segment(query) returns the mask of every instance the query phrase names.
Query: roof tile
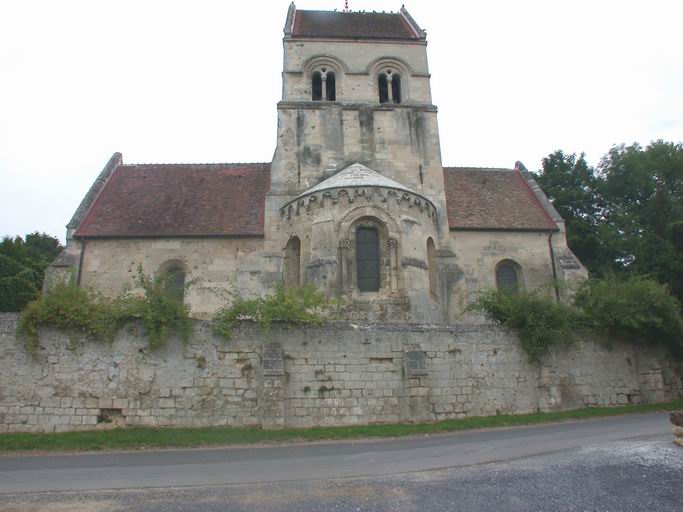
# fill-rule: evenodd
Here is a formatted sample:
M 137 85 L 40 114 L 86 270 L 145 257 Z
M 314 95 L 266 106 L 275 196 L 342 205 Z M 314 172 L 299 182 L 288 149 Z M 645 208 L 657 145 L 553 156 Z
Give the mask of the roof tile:
M 165 164 L 121 165 L 114 171 L 77 230 L 74 236 L 91 237 L 182 236 L 262 236 L 264 232 L 264 205 L 270 179 L 270 163 L 250 164 Z
M 558 230 L 557 226 L 538 200 L 524 178 L 518 171 L 502 169 L 462 168 L 444 168 L 444 175 L 449 226 L 452 229 L 546 230 Z

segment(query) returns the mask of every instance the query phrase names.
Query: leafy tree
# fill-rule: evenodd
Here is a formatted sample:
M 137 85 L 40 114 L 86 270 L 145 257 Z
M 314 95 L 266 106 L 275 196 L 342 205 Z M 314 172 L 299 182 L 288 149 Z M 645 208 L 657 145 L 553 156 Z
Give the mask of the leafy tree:
M 601 225 L 606 204 L 600 192 L 601 179 L 585 160 L 585 154 L 566 154 L 560 149 L 543 159 L 538 181 L 566 223 L 568 243 L 570 248 L 593 274 L 602 274 L 612 268 L 615 257 L 615 250 L 612 244 L 606 243 L 607 235 Z
M 49 235 L 36 232 L 28 235 L 23 239 L 19 236 L 13 237 L 4 237 L 0 245 L 0 311 L 20 311 L 27 303 L 35 298 L 42 287 L 45 269 L 54 259 L 62 249 L 58 239 Z

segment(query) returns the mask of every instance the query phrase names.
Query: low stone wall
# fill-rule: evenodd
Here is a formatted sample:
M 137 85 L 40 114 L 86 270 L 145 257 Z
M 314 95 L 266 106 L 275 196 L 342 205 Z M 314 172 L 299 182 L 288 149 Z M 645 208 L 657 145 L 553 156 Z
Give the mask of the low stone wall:
M 468 416 L 570 409 L 587 405 L 610 405 L 667 400 L 682 396 L 681 367 L 670 360 L 665 352 L 621 343 L 609 345 L 586 339 L 548 354 L 540 365 L 529 364 L 514 334 L 493 325 L 416 326 L 412 325 L 330 325 L 320 328 L 275 328 L 265 335 L 252 325 L 243 325 L 228 342 L 213 336 L 210 322 L 195 322 L 193 340 L 185 346 L 175 338 L 159 349 L 151 350 L 138 325 L 129 325 L 110 345 L 51 330 L 42 332 L 40 354 L 32 357 L 15 337 L 17 314 L 0 314 L 0 431 L 60 431 L 95 427 L 99 423 L 113 422 L 128 425 L 152 425 L 193 426 L 220 425 L 277 427 L 441 420 Z

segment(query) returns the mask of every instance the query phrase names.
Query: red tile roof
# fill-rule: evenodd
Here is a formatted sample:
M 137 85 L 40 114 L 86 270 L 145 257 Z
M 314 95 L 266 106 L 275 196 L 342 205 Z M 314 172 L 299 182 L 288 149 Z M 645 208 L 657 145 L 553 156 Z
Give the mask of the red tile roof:
M 401 13 L 347 12 L 339 12 L 304 10 L 296 10 L 291 33 L 293 37 L 322 37 L 345 38 L 392 39 L 416 40 L 420 37 Z
M 449 226 L 452 229 L 538 230 L 557 230 L 558 227 L 543 207 L 521 173 L 515 170 L 471 168 L 452 168 L 444 168 L 444 175 Z
M 270 163 L 255 163 L 249 164 L 170 164 L 118 165 L 76 231 L 75 236 L 90 237 L 200 236 L 262 236 L 264 232 L 264 203 L 270 180 Z
M 192 236 L 264 236 L 265 196 L 269 189 L 270 175 L 270 163 L 253 163 L 249 164 L 162 164 L 118 165 L 95 199 L 75 233 L 76 237 L 169 237 Z M 448 220 L 450 229 L 544 230 L 556 230 L 557 226 L 543 207 L 521 174 L 514 170 L 466 168 L 444 168 Z

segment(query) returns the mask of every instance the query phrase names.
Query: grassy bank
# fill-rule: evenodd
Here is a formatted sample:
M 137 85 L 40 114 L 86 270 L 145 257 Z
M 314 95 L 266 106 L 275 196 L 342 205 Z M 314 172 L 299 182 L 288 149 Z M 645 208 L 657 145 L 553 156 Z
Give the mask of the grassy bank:
M 390 437 L 460 431 L 472 429 L 539 424 L 566 420 L 591 418 L 658 411 L 683 410 L 683 399 L 668 403 L 628 405 L 617 407 L 593 407 L 561 412 L 475 417 L 431 423 L 370 425 L 337 427 L 292 428 L 280 430 L 263 430 L 255 428 L 208 427 L 204 428 L 153 428 L 131 427 L 100 431 L 36 434 L 20 433 L 0 434 L 0 452 L 25 451 L 75 451 L 193 447 L 295 441 L 340 440 L 344 439 Z

